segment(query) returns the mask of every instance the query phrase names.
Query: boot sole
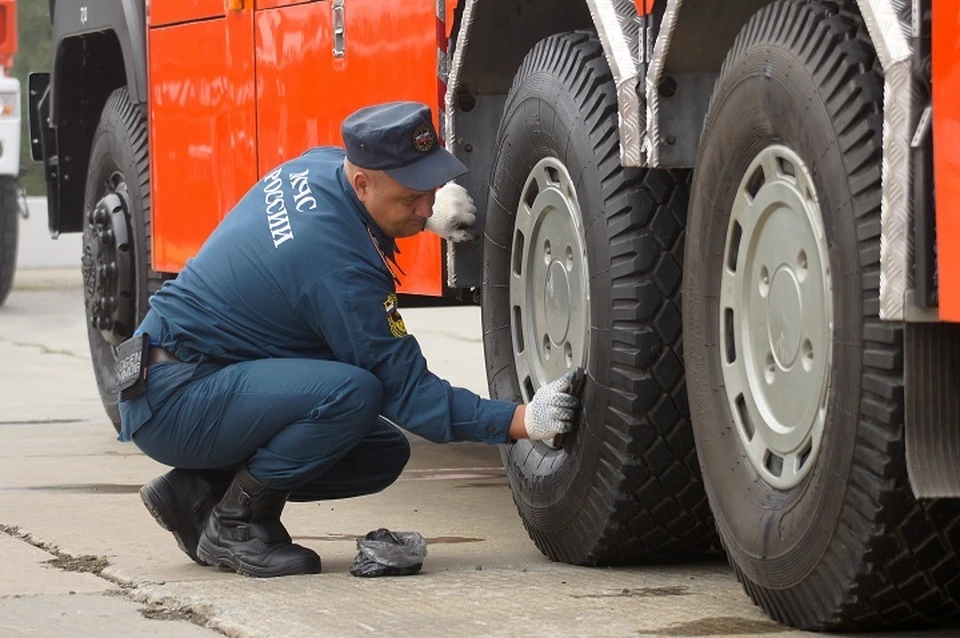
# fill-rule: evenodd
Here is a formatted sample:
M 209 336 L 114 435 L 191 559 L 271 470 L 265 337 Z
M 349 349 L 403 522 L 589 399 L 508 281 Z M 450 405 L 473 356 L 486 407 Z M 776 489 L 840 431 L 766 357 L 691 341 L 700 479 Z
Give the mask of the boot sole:
M 196 548 L 199 541 L 196 531 L 191 524 L 188 529 L 182 529 L 171 523 L 171 521 L 190 517 L 177 514 L 169 508 L 169 503 L 177 503 L 175 495 L 165 481 L 155 481 L 160 487 L 155 486 L 153 482 L 143 485 L 139 491 L 143 503 L 147 510 L 160 526 L 172 534 L 181 550 L 197 564 L 205 566 L 212 565 L 200 558 L 195 550 L 188 549 L 192 546 Z
M 246 576 L 264 578 L 320 573 L 322 566 L 318 565 L 315 571 L 306 571 L 292 567 L 282 570 L 269 569 L 249 564 L 239 558 L 232 551 L 214 546 L 208 547 L 202 538 L 199 543 L 197 550 L 198 556 L 209 564 L 224 567 Z

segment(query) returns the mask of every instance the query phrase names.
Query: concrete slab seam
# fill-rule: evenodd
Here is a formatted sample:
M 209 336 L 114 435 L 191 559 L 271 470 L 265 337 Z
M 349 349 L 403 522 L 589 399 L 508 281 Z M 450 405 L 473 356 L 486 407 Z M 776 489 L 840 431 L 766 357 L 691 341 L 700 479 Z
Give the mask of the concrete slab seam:
M 116 585 L 119 589 L 103 594 L 117 597 L 148 606 L 139 612 L 147 619 L 166 620 L 182 620 L 232 638 L 254 638 L 260 636 L 234 624 L 221 621 L 215 617 L 216 610 L 208 605 L 185 604 L 170 596 L 160 596 L 152 593 L 141 584 L 139 584 L 112 568 L 107 558 L 92 555 L 74 556 L 18 527 L 0 523 L 0 532 L 29 544 L 55 557 L 46 562 L 58 570 L 86 572 Z

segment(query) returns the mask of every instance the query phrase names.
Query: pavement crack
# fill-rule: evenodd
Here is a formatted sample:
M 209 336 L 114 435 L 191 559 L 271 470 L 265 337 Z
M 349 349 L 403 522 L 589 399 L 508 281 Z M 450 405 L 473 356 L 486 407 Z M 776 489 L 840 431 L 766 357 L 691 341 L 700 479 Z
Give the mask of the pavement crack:
M 37 348 L 44 354 L 58 354 L 79 359 L 84 359 L 87 358 L 70 350 L 60 349 L 55 349 L 41 343 L 32 343 L 17 341 L 11 341 L 0 338 L 0 342 L 5 342 L 18 347 Z
M 139 611 L 146 618 L 154 620 L 178 620 L 185 621 L 213 632 L 232 638 L 246 638 L 250 635 L 242 628 L 220 621 L 217 617 L 217 610 L 211 605 L 188 603 L 184 603 L 172 597 L 153 594 L 137 590 L 128 590 L 123 592 L 123 597 L 147 606 Z
M 91 555 L 75 556 L 62 551 L 56 546 L 41 540 L 34 538 L 32 534 L 22 531 L 19 527 L 0 524 L 0 531 L 27 543 L 52 555 L 53 558 L 44 562 L 55 568 L 66 571 L 90 573 L 122 587 L 130 587 L 130 584 L 103 574 L 104 569 L 110 566 L 109 561 L 102 557 Z
M 234 638 L 246 635 L 225 629 L 216 618 L 214 609 L 205 605 L 184 604 L 171 597 L 151 594 L 140 589 L 143 585 L 152 585 L 157 583 L 137 583 L 112 573 L 104 573 L 111 563 L 105 558 L 91 555 L 75 556 L 62 551 L 55 545 L 38 539 L 18 527 L 0 523 L 0 532 L 23 541 L 52 555 L 53 559 L 44 562 L 60 570 L 90 573 L 118 586 L 118 590 L 105 592 L 104 595 L 117 596 L 147 606 L 139 611 L 145 618 L 161 620 L 183 620 L 217 633 Z
M 200 626 L 204 626 L 207 618 L 201 613 L 189 606 L 170 606 L 161 602 L 154 602 L 139 611 L 146 618 L 156 620 L 184 620 Z
M 572 598 L 580 599 L 589 598 L 608 598 L 631 597 L 652 597 L 675 596 L 683 596 L 691 594 L 686 586 L 669 586 L 665 587 L 644 587 L 631 589 L 625 588 L 615 592 L 595 594 L 579 594 L 571 595 Z

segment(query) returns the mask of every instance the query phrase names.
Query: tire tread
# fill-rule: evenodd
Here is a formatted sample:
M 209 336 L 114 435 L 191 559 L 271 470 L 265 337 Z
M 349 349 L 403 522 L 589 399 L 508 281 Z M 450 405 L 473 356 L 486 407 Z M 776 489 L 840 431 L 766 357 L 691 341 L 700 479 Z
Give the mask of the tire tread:
M 863 335 L 861 396 L 854 457 L 837 532 L 818 568 L 803 584 L 787 589 L 771 590 L 751 581 L 734 562 L 733 567 L 750 598 L 777 621 L 808 629 L 839 630 L 925 625 L 957 617 L 960 612 L 960 556 L 960 506 L 954 501 L 917 502 L 909 488 L 905 466 L 903 388 L 903 339 L 901 326 L 878 319 L 882 111 L 882 78 L 880 66 L 855 2 L 779 0 L 758 12 L 738 37 L 722 67 L 718 87 L 734 63 L 751 47 L 775 44 L 793 49 L 820 83 L 826 107 L 834 126 L 852 192 L 858 254 L 862 271 Z
M 0 306 L 5 302 L 12 288 L 17 263 L 20 214 L 20 205 L 19 201 L 20 189 L 18 181 L 13 176 L 0 176 Z
M 527 531 L 539 549 L 553 560 L 582 565 L 606 565 L 690 559 L 718 549 L 716 533 L 699 472 L 686 402 L 682 364 L 679 270 L 673 251 L 682 250 L 689 171 L 623 169 L 620 163 L 615 86 L 597 35 L 587 30 L 546 37 L 527 55 L 515 77 L 505 106 L 504 122 L 523 104 L 511 99 L 523 85 L 531 86 L 544 74 L 561 79 L 574 98 L 595 151 L 589 160 L 599 169 L 603 209 L 585 223 L 586 232 L 598 232 L 607 238 L 608 266 L 600 266 L 591 276 L 610 276 L 610 386 L 602 387 L 597 380 L 597 395 L 606 397 L 604 424 L 597 471 L 579 513 L 562 532 L 540 530 L 536 514 L 525 505 L 526 494 L 515 488 L 513 497 Z M 663 481 L 669 478 L 671 489 L 664 488 Z M 658 273 L 670 275 L 663 282 Z

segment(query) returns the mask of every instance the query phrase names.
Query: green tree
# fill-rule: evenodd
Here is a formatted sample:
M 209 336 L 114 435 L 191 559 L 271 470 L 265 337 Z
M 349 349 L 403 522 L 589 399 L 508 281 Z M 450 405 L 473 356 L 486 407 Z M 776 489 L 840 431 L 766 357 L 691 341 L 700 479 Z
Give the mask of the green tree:
M 51 28 L 49 13 L 49 3 L 41 0 L 21 0 L 17 3 L 18 19 L 18 35 L 19 49 L 14 61 L 13 74 L 21 81 L 22 101 L 22 112 L 21 165 L 26 171 L 22 182 L 29 195 L 46 196 L 46 190 L 42 164 L 33 162 L 30 153 L 30 139 L 27 107 L 28 103 L 28 73 L 34 72 L 48 71 L 50 66 Z

